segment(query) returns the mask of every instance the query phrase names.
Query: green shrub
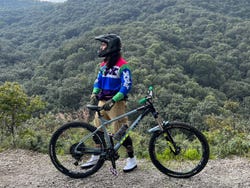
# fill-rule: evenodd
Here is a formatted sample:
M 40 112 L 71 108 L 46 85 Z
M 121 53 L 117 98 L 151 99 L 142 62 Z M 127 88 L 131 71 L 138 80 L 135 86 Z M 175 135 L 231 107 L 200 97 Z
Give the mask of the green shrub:
M 19 127 L 17 131 L 16 142 L 16 147 L 24 149 L 32 150 L 44 153 L 48 153 L 48 147 L 50 139 L 53 133 L 59 126 L 63 124 L 63 122 L 59 120 L 52 114 L 45 114 L 47 115 L 43 115 L 39 118 L 31 118 L 21 125 Z M 0 145 L 0 151 L 12 147 L 12 141 L 11 143 L 12 137 L 10 136 L 0 135 L 1 140 Z
M 200 159 L 201 157 L 201 156 L 197 150 L 195 149 L 190 149 L 186 150 L 184 154 L 185 158 L 191 160 Z
M 250 151 L 250 138 L 248 138 L 246 133 L 239 133 L 235 132 L 235 134 L 229 136 L 228 134 L 222 133 L 219 131 L 212 131 L 206 133 L 206 136 L 208 140 L 210 147 L 210 158 L 224 158 L 231 155 L 246 156 Z

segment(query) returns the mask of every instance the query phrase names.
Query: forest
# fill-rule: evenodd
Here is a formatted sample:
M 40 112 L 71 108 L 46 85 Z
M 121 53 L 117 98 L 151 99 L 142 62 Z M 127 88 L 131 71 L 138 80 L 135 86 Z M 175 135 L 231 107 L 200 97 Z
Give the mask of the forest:
M 145 96 L 148 87 L 153 86 L 155 90 L 155 101 L 162 116 L 167 119 L 187 122 L 204 132 L 212 148 L 211 157 L 223 157 L 234 155 L 250 156 L 250 44 L 250 1 L 246 0 L 235 1 L 231 0 L 218 1 L 204 0 L 136 0 L 69 0 L 64 3 L 57 4 L 32 0 L 1 0 L 0 13 L 0 118 L 1 122 L 0 133 L 0 151 L 10 147 L 18 147 L 46 152 L 49 136 L 63 122 L 78 118 L 79 113 L 87 111 L 84 107 L 88 102 L 101 59 L 97 57 L 98 43 L 94 40 L 95 36 L 106 33 L 116 33 L 122 37 L 122 54 L 129 63 L 132 71 L 133 79 L 133 87 L 128 102 L 128 107 L 133 108 L 139 105 L 136 101 Z M 134 134 L 144 135 L 136 138 L 137 143 L 148 139 L 145 132 L 153 123 L 151 119 L 146 119 L 143 126 Z M 137 148 L 140 156 L 145 157 L 145 150 Z M 66 114 L 62 119 L 61 114 Z

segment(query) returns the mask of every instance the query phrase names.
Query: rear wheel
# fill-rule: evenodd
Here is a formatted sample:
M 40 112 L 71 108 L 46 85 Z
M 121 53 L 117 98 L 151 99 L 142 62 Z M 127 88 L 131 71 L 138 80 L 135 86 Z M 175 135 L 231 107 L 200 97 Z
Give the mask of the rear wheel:
M 201 132 L 185 123 L 173 122 L 174 123 L 169 123 L 163 131 L 158 131 L 153 134 L 150 140 L 149 147 L 149 152 L 152 163 L 163 173 L 172 177 L 179 178 L 187 178 L 192 176 L 200 172 L 204 168 L 208 161 L 209 157 L 209 146 L 205 137 Z
M 90 159 L 91 155 L 100 155 L 104 150 L 104 140 L 102 134 L 98 132 L 94 134 L 93 133 L 96 129 L 95 127 L 83 122 L 72 122 L 64 125 L 57 130 L 52 136 L 49 146 L 49 154 L 52 162 L 57 169 L 64 174 L 73 178 L 83 178 L 93 174 L 99 170 L 102 166 L 105 160 L 101 157 L 93 167 L 86 169 L 82 169 L 81 165 L 85 163 Z M 100 147 L 97 147 L 97 142 Z

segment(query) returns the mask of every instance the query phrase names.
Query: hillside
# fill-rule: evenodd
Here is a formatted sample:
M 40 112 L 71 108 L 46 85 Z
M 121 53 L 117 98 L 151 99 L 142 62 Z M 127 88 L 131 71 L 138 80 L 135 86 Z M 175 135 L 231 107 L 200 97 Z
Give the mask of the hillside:
M 94 36 L 106 32 L 115 32 L 121 35 L 124 43 L 124 55 L 131 63 L 133 70 L 135 88 L 134 92 L 141 88 L 140 83 L 147 85 L 151 84 L 161 88 L 168 93 L 180 94 L 185 98 L 189 97 L 203 99 L 207 95 L 201 94 L 208 91 L 202 88 L 210 87 L 214 89 L 216 94 L 221 100 L 230 99 L 242 102 L 247 106 L 250 89 L 249 72 L 250 65 L 249 52 L 249 10 L 249 1 L 245 0 L 235 3 L 231 1 L 217 1 L 212 4 L 207 1 L 178 1 L 174 0 L 168 1 L 161 0 L 156 2 L 141 0 L 135 3 L 130 0 L 120 1 L 104 0 L 100 1 L 96 0 L 71 0 L 62 4 L 52 4 L 34 3 L 30 0 L 11 0 L 10 2 L 25 2 L 26 10 L 9 9 L 0 11 L 0 30 L 1 44 L 0 49 L 1 82 L 8 81 L 18 81 L 25 85 L 28 93 L 42 95 L 51 105 L 50 109 L 78 108 L 82 95 L 84 95 L 82 100 L 85 101 L 90 92 L 94 78 L 94 74 L 88 72 L 88 70 L 95 70 L 98 60 L 95 54 L 97 47 L 93 40 Z M 179 72 L 180 80 L 165 77 L 172 71 Z M 200 93 L 193 95 L 180 91 L 191 86 L 192 93 Z M 72 82 L 79 85 L 64 91 Z M 177 84 L 184 87 L 174 89 L 172 84 Z M 200 91 L 196 91 L 193 87 L 197 82 Z M 76 101 L 66 102 L 72 97 Z M 164 85 L 159 85 L 159 79 Z M 60 93 L 58 88 L 63 89 Z M 190 86 L 184 85 L 188 82 Z M 161 79 L 156 78 L 157 74 Z M 30 8 L 31 4 L 35 8 Z M 67 91 L 76 89 L 76 91 Z M 86 93 L 82 93 L 83 89 Z
M 249 151 L 250 145 L 249 135 L 250 131 L 250 33 L 250 4 L 249 0 L 234 1 L 230 0 L 219 1 L 201 0 L 94 0 L 70 0 L 61 4 L 46 3 L 29 0 L 3 0 L 5 6 L 0 7 L 0 84 L 3 85 L 7 81 L 20 83 L 29 96 L 39 95 L 48 104 L 42 113 L 76 112 L 88 102 L 99 63 L 102 59 L 97 58 L 98 43 L 93 40 L 95 36 L 105 33 L 117 33 L 122 37 L 123 47 L 123 55 L 129 62 L 133 77 L 133 87 L 127 104 L 130 109 L 138 106 L 137 100 L 144 96 L 148 86 L 152 85 L 155 89 L 155 100 L 157 107 L 164 119 L 186 121 L 207 134 L 209 141 L 216 147 L 212 150 L 214 155 L 224 157 L 230 154 L 246 155 Z M 46 143 L 47 135 L 46 128 L 42 138 L 36 134 L 36 128 L 31 126 L 27 123 L 37 143 L 42 142 Z M 148 118 L 143 124 L 145 129 L 152 125 L 152 120 Z M 25 142 L 30 147 L 35 147 L 33 143 Z M 2 132 L 9 132 L 8 128 Z

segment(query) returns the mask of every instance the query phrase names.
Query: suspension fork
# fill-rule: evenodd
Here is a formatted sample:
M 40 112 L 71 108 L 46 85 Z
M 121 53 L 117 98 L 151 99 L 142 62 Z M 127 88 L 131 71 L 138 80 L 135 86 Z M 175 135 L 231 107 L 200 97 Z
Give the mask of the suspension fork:
M 163 135 L 167 142 L 171 151 L 175 154 L 173 155 L 178 155 L 180 152 L 180 147 L 176 145 L 175 141 L 173 139 L 168 130 L 165 130 L 163 134 Z
M 167 129 L 163 128 L 168 125 L 168 122 L 163 121 L 161 117 L 160 117 L 158 113 L 152 105 L 152 111 L 151 111 L 154 117 L 155 118 L 158 125 L 158 126 L 155 127 L 149 130 L 149 132 L 153 132 L 157 130 L 163 132 L 163 135 L 167 142 L 171 151 L 175 154 L 173 155 L 177 155 L 179 154 L 181 150 L 179 146 L 177 146 L 170 133 Z

